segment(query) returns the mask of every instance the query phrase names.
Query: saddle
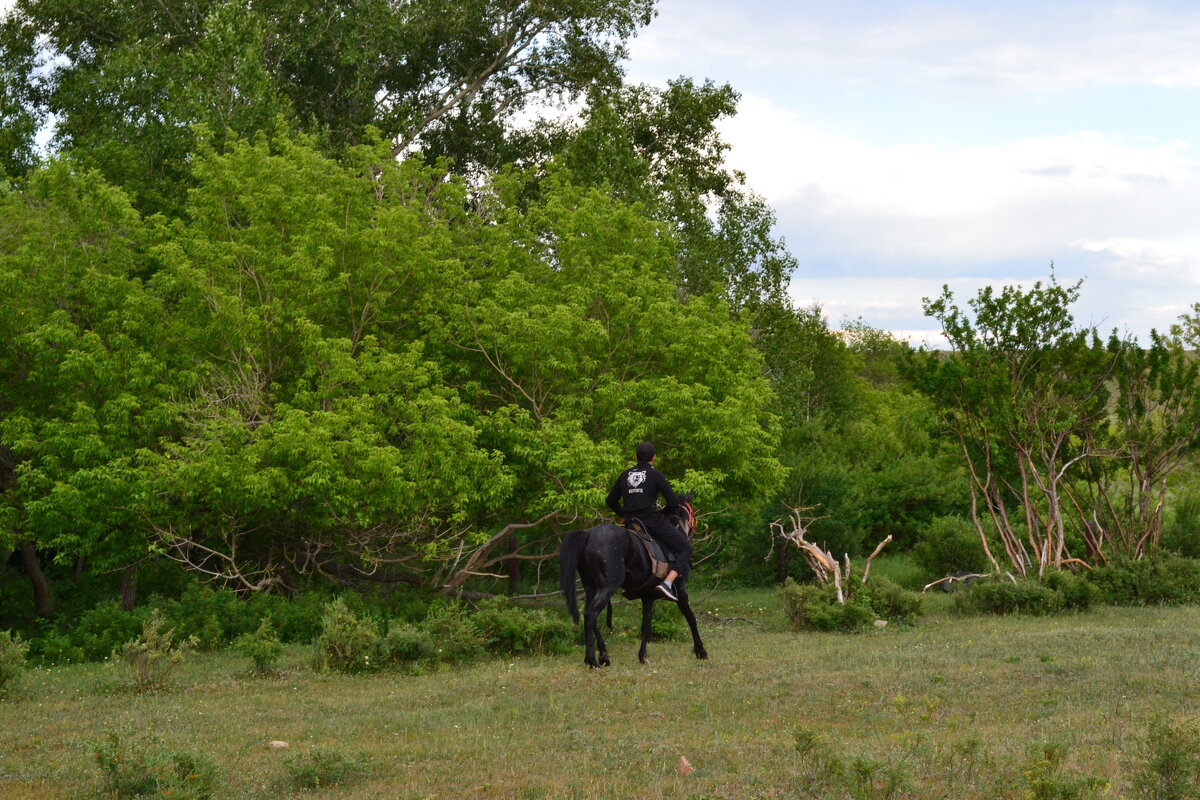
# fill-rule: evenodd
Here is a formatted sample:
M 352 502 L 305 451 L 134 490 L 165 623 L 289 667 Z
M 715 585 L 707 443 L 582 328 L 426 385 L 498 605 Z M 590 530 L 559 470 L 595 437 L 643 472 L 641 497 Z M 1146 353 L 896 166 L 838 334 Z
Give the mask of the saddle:
M 625 527 L 629 534 L 639 543 L 643 546 L 651 566 L 651 573 L 656 580 L 664 580 L 670 571 L 670 563 L 675 559 L 675 554 L 667 550 L 655 539 L 650 535 L 641 521 L 635 518 L 630 518 L 627 522 Z

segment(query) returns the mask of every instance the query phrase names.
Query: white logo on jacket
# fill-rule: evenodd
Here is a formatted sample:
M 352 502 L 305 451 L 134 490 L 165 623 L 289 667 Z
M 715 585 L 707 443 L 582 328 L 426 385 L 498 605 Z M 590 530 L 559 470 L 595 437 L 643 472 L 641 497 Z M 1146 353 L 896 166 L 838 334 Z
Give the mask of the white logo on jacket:
M 641 485 L 646 478 L 646 471 L 637 471 L 628 473 L 627 482 L 630 488 L 635 488 Z

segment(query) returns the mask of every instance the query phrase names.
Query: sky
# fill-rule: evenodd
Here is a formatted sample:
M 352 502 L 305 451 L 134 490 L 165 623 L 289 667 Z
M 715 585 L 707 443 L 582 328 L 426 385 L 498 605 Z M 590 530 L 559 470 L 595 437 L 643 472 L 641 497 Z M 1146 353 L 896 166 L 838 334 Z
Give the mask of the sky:
M 1193 2 L 1063 2 L 1059 0 L 936 3 L 785 0 L 659 0 L 657 18 L 631 42 L 627 78 L 660 86 L 680 75 L 730 84 L 741 96 L 738 115 L 722 124 L 730 166 L 746 173 L 748 186 L 768 200 L 778 216 L 777 232 L 799 263 L 789 289 L 797 305 L 820 304 L 832 328 L 856 319 L 921 344 L 944 345 L 936 319 L 924 317 L 922 302 L 949 287 L 961 308 L 985 285 L 1029 287 L 1054 275 L 1061 285 L 1084 280 L 1073 313 L 1078 326 L 1097 326 L 1103 336 L 1115 329 L 1147 343 L 1152 327 L 1163 332 L 1200 301 L 1200 5 Z
M 1200 301 L 1200 3 L 1165 0 L 1068 2 L 1064 0 L 917 2 L 910 0 L 659 0 L 657 17 L 630 42 L 629 80 L 659 85 L 679 76 L 730 84 L 741 96 L 738 115 L 722 124 L 730 166 L 746 173 L 748 186 L 768 200 L 778 217 L 777 231 L 799 263 L 789 289 L 797 305 L 820 304 L 833 327 L 858 319 L 917 343 L 944 344 L 936 321 L 923 315 L 922 301 L 949 287 L 961 308 L 985 285 L 1030 285 L 1053 274 L 1065 286 L 1084 280 L 1074 312 L 1077 324 L 1131 335 L 1146 343 L 1150 329 L 1165 330 Z

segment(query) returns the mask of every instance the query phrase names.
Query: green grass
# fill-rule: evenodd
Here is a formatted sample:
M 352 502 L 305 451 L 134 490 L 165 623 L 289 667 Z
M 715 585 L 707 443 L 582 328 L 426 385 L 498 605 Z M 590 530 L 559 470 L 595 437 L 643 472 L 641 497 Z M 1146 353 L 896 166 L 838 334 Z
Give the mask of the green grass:
M 164 748 L 209 754 L 223 768 L 219 798 L 659 798 L 930 797 L 987 798 L 1069 797 L 1072 776 L 1103 780 L 1111 797 L 1127 797 L 1133 758 L 1154 721 L 1187 722 L 1200 701 L 1200 608 L 1108 609 L 1055 618 L 963 618 L 935 611 L 913 627 L 877 630 L 858 636 L 786 632 L 771 591 L 728 591 L 705 598 L 698 604 L 710 661 L 695 661 L 686 639 L 651 643 L 649 667 L 636 663 L 636 606 L 618 607 L 618 633 L 609 638 L 613 667 L 591 672 L 582 665 L 582 649 L 569 656 L 482 662 L 460 670 L 421 675 L 340 676 L 310 671 L 311 654 L 299 648 L 286 652 L 277 678 L 253 678 L 249 660 L 230 654 L 195 655 L 182 666 L 170 691 L 137 694 L 117 667 L 84 664 L 29 672 L 16 696 L 0 703 L 0 798 L 99 798 L 100 777 L 88 746 L 111 730 L 130 736 L 156 735 Z M 303 790 L 288 781 L 297 761 L 313 751 L 363 768 L 355 780 Z M 1035 757 L 1031 748 L 1051 743 L 1065 754 L 1060 766 Z M 688 777 L 675 772 L 681 754 L 696 768 Z M 1040 769 L 1052 778 L 1031 789 Z M 270 750 L 271 740 L 288 741 L 288 749 Z M 946 609 L 945 600 L 929 596 L 930 606 Z

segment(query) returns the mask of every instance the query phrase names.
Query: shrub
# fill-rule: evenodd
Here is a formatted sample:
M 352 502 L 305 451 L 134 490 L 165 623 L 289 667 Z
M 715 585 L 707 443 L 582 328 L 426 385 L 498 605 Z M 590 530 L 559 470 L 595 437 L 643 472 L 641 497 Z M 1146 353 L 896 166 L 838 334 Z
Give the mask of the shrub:
M 481 602 L 474 617 L 488 651 L 510 654 L 537 653 L 567 653 L 573 648 L 575 639 L 575 627 L 563 615 L 552 615 L 541 609 L 526 609 L 512 605 L 506 598 L 498 597 Z
M 1200 599 L 1200 561 L 1173 555 L 1160 555 L 1136 560 L 1120 559 L 1095 568 L 1086 574 L 1087 579 L 1098 588 L 1102 602 L 1114 605 L 1161 605 L 1193 602 Z
M 921 612 L 921 596 L 917 593 L 905 589 L 893 581 L 882 576 L 872 576 L 867 583 L 854 587 L 856 598 L 865 602 L 871 609 L 877 619 L 884 619 L 898 623 L 912 622 Z
M 189 586 L 178 600 L 171 601 L 164 606 L 165 616 L 183 636 L 193 637 L 200 649 L 209 650 L 215 649 L 231 641 L 239 635 L 253 631 L 260 621 L 253 607 L 232 591 L 227 589 L 216 589 L 206 585 L 194 584 Z
M 327 592 L 313 589 L 302 593 L 293 598 L 289 598 L 278 595 L 255 595 L 250 604 L 258 615 L 271 617 L 283 643 L 311 644 L 319 637 L 322 631 L 325 608 L 332 598 Z
M 870 626 L 877 617 L 871 607 L 852 597 L 841 603 L 837 601 L 835 587 L 831 584 L 819 583 L 799 584 L 789 577 L 782 589 L 781 597 L 785 612 L 793 627 L 798 630 L 805 629 L 823 631 L 854 631 Z
M 1144 740 L 1135 752 L 1128 766 L 1134 798 L 1149 800 L 1195 800 L 1200 797 L 1200 729 L 1194 721 L 1177 724 L 1161 721 L 1152 724 Z
M 146 614 L 122 610 L 116 601 L 104 601 L 83 613 L 74 629 L 69 635 L 84 660 L 102 660 L 111 656 L 126 642 L 137 636 L 142 629 L 146 620 Z
M 214 760 L 206 755 L 187 751 L 177 752 L 166 751 L 157 739 L 142 738 L 131 741 L 110 730 L 103 740 L 92 744 L 93 755 L 102 774 L 102 781 L 105 794 L 118 798 L 131 798 L 150 795 L 188 800 L 205 800 L 214 796 L 220 782 L 220 772 Z
M 270 617 L 265 617 L 256 631 L 249 633 L 244 633 L 235 640 L 233 646 L 238 653 L 252 660 L 255 672 L 262 675 L 272 672 L 275 664 L 283 652 L 283 646 L 277 633 L 271 623 Z
M 123 644 L 120 655 L 137 687 L 142 690 L 151 690 L 163 687 L 176 667 L 183 661 L 194 645 L 194 639 L 185 639 L 177 645 L 173 641 L 174 629 L 162 630 L 166 622 L 156 608 L 144 623 L 141 637 Z
M 381 640 L 376 621 L 366 616 L 357 614 L 348 607 L 344 599 L 340 596 L 324 606 L 321 632 L 317 639 L 318 663 L 320 668 L 352 673 L 378 669 L 381 661 Z
M 1062 595 L 1049 586 L 1034 580 L 1013 580 L 1006 577 L 977 579 L 955 597 L 957 608 L 965 613 L 980 612 L 1000 615 L 1019 613 L 1042 615 L 1060 612 L 1064 607 L 1064 600 Z
M 429 637 L 436 652 L 436 660 L 456 665 L 464 664 L 481 656 L 484 652 L 484 637 L 480 628 L 464 606 L 458 603 L 445 603 L 434 607 L 419 627 Z
M 1067 610 L 1085 610 L 1100 602 L 1101 598 L 1100 589 L 1086 578 L 1065 570 L 1048 573 L 1044 579 L 1045 584 L 1061 596 L 1063 608 Z
M 1032 800 L 1086 800 L 1106 794 L 1109 788 L 1109 782 L 1101 777 L 1081 775 L 1065 768 L 1066 748 L 1059 743 L 1037 743 L 1029 749 L 1026 758 L 1025 775 L 1028 786 L 1024 796 Z
M 5 630 L 0 632 L 0 697 L 7 696 L 17 684 L 27 667 L 26 658 L 30 646 L 18 635 Z
M 336 750 L 313 747 L 307 755 L 299 755 L 291 757 L 284 762 L 293 788 L 304 790 L 314 790 L 327 786 L 350 783 L 368 774 L 369 759 L 365 756 L 354 758 L 345 755 Z
M 831 583 L 798 584 L 789 578 L 783 587 L 781 597 L 785 613 L 794 628 L 827 631 L 855 631 L 870 627 L 878 618 L 899 622 L 911 622 L 921 611 L 921 599 L 918 594 L 904 589 L 887 578 L 876 577 L 863 584 L 853 582 L 844 603 L 838 603 L 836 589 Z
M 978 532 L 973 524 L 958 516 L 944 516 L 933 519 L 920 533 L 912 552 L 914 560 L 934 579 L 960 572 L 982 572 L 988 570 L 988 561 Z
M 437 649 L 431 636 L 424 630 L 410 623 L 391 619 L 381 647 L 381 657 L 389 663 L 400 665 L 413 665 L 437 660 Z
M 1193 488 L 1178 495 L 1168 504 L 1171 514 L 1161 536 L 1161 546 L 1183 557 L 1200 558 L 1200 491 Z

